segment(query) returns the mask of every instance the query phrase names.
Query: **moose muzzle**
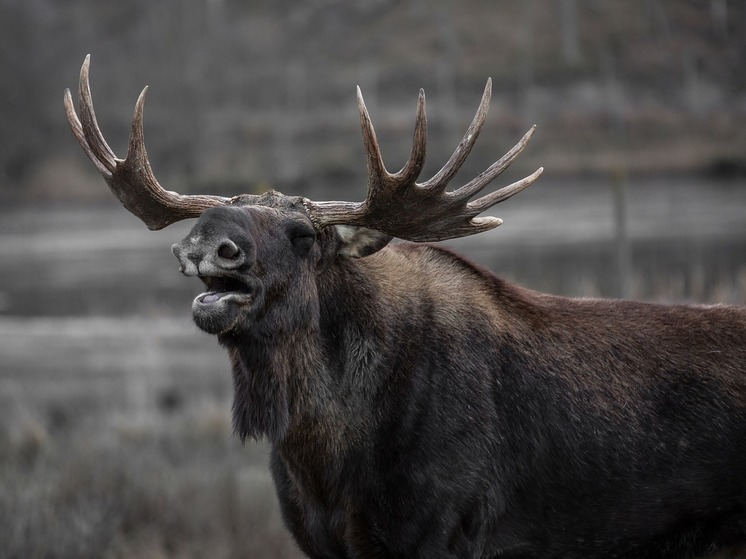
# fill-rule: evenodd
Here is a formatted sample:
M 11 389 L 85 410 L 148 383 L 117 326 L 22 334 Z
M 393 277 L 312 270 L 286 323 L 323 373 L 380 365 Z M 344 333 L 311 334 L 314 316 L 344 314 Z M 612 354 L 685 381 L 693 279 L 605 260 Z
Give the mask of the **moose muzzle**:
M 172 251 L 179 261 L 181 273 L 188 276 L 198 276 L 208 289 L 196 297 L 192 304 L 193 318 L 198 327 L 211 334 L 220 334 L 235 327 L 244 312 L 248 310 L 256 300 L 258 289 L 241 272 L 244 265 L 249 264 L 246 253 L 236 243 L 223 234 L 214 238 L 193 232 L 180 242 L 172 245 Z

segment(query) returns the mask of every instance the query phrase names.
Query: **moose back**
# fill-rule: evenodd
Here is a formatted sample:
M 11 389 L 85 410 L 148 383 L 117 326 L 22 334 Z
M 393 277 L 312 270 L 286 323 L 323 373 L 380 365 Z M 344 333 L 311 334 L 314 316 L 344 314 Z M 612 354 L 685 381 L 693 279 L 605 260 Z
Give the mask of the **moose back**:
M 234 385 L 233 423 L 240 438 L 267 438 L 272 444 L 271 467 L 285 522 L 302 550 L 312 558 L 403 557 L 438 558 L 509 558 L 694 557 L 746 542 L 746 309 L 722 306 L 670 306 L 624 301 L 571 299 L 538 293 L 510 284 L 452 252 L 425 242 L 477 233 L 500 225 L 500 219 L 477 215 L 533 183 L 541 171 L 475 200 L 470 200 L 515 159 L 529 141 L 533 129 L 499 161 L 463 187 L 446 189 L 482 130 L 491 91 L 489 80 L 476 116 L 454 154 L 430 181 L 417 182 L 425 156 L 426 123 L 424 95 L 420 91 L 412 152 L 402 171 L 386 171 L 362 96 L 357 95 L 369 174 L 367 199 L 361 203 L 316 201 L 274 193 L 230 197 L 180 195 L 161 188 L 150 169 L 142 134 L 144 91 L 137 103 L 127 157 L 117 159 L 98 130 L 90 96 L 87 58 L 81 73 L 78 118 L 68 90 L 64 100 L 70 125 L 82 146 L 124 206 L 155 230 L 184 218 L 199 218 L 190 233 L 172 248 L 184 275 L 200 277 L 206 288 L 192 303 L 193 319 L 202 330 L 217 337 L 230 355 Z M 394 236 L 414 242 L 388 244 Z

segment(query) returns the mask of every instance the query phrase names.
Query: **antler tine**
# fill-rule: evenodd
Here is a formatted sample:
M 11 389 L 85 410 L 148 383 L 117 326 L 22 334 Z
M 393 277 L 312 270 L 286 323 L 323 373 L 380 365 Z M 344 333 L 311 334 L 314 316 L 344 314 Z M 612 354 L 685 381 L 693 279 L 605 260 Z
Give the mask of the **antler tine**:
M 450 193 L 453 198 L 461 200 L 465 200 L 479 192 L 511 165 L 514 160 L 519 156 L 528 144 L 536 129 L 536 125 L 533 125 L 519 141 L 504 155 L 487 169 L 480 174 L 465 185 Z
M 413 137 L 413 142 L 409 158 L 407 162 L 401 170 L 395 174 L 394 179 L 402 185 L 407 185 L 415 182 L 422 170 L 426 156 L 427 124 L 425 97 L 424 89 L 420 89 L 417 103 L 415 127 Z
M 148 90 L 147 85 L 141 92 L 135 105 L 128 144 L 128 149 L 126 158 L 122 164 L 122 171 L 139 173 L 139 178 L 145 189 L 155 198 L 160 200 L 165 206 L 174 201 L 174 193 L 166 191 L 160 186 L 152 171 L 147 154 L 144 141 L 143 122 L 144 105 Z
M 444 166 L 431 179 L 420 185 L 423 189 L 444 191 L 452 178 L 453 178 L 467 158 L 480 133 L 488 112 L 492 91 L 492 79 L 488 78 L 479 106 L 471 123 L 458 146 Z
M 423 167 L 426 154 L 427 123 L 424 90 L 420 89 L 417 106 L 415 127 L 410 155 L 402 169 L 395 173 L 388 172 L 384 164 L 376 134 L 361 92 L 358 85 L 357 90 L 357 98 L 364 144 L 368 164 L 369 176 L 369 191 L 374 191 L 380 189 L 399 189 L 415 182 Z
M 103 137 L 98 125 L 93 105 L 89 82 L 90 54 L 87 55 L 81 68 L 79 83 L 79 101 L 80 117 L 87 142 L 99 161 L 111 171 L 114 171 L 115 165 L 115 155 Z
M 231 203 L 238 200 L 216 196 L 202 195 L 183 195 L 163 189 L 153 174 L 144 144 L 143 123 L 143 112 L 147 86 L 141 93 L 136 104 L 128 147 L 127 157 L 123 160 L 117 158 L 106 142 L 97 124 L 90 91 L 89 78 L 90 54 L 83 63 L 80 75 L 79 108 L 81 115 L 79 120 L 74 108 L 70 91 L 65 91 L 64 102 L 68 121 L 82 148 L 104 177 L 112 191 L 124 207 L 140 219 L 152 230 L 160 229 L 180 220 L 199 216 L 206 209 Z
M 82 125 L 75 111 L 71 93 L 69 89 L 65 89 L 64 98 L 64 102 L 65 110 L 68 122 L 73 132 L 82 148 L 88 157 L 94 164 L 101 174 L 108 179 L 111 175 L 108 164 L 106 167 L 98 157 L 92 150 L 88 142 Z
M 369 177 L 369 189 L 372 185 L 372 182 L 384 183 L 390 175 L 386 169 L 383 161 L 375 131 L 362 95 L 359 85 L 357 88 L 357 99 L 361 128 L 366 155 Z
M 473 217 L 460 226 L 450 230 L 449 236 L 443 238 L 454 238 L 460 236 L 466 236 L 485 231 L 495 228 L 503 223 L 502 219 L 496 217 L 490 216 L 477 217 L 477 215 L 492 206 L 507 199 L 520 192 L 535 182 L 543 172 L 543 166 L 530 175 L 496 191 L 471 202 L 467 203 L 465 215 Z
M 81 118 L 79 119 L 75 111 L 71 93 L 69 89 L 65 90 L 64 100 L 65 110 L 70 127 L 87 155 L 105 177 L 110 177 L 116 166 L 114 153 L 105 141 L 98 125 L 92 103 L 92 98 L 89 85 L 89 75 L 90 55 L 87 55 L 81 68 L 79 83 L 79 94 L 78 99 Z
M 466 208 L 471 211 L 476 215 L 484 211 L 490 207 L 507 199 L 517 194 L 535 182 L 543 172 L 543 167 L 539 167 L 535 172 L 530 175 L 496 191 L 467 203 Z

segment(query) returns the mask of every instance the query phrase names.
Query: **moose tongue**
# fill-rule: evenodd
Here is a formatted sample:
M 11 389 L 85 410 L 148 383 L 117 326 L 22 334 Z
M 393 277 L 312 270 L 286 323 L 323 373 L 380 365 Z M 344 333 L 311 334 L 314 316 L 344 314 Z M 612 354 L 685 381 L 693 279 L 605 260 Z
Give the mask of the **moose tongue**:
M 222 295 L 222 293 L 209 293 L 203 297 L 202 300 L 203 303 L 211 303 L 216 301 L 220 299 Z

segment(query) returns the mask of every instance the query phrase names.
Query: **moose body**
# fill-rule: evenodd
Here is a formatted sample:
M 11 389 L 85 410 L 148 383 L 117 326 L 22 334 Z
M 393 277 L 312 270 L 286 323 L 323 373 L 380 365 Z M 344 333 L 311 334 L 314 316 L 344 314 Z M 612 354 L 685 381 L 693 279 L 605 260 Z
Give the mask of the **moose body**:
M 300 269 L 294 266 L 293 281 L 268 281 L 286 288 L 272 294 L 272 305 L 260 320 L 247 316 L 218 338 L 231 354 L 235 387 L 234 424 L 241 437 L 269 437 L 272 443 L 272 470 L 285 520 L 302 549 L 311 557 L 683 557 L 744 538 L 746 465 L 746 311 L 737 308 L 660 305 L 606 300 L 575 300 L 542 294 L 514 286 L 443 248 L 408 243 L 391 246 L 362 259 L 312 253 Z M 182 245 L 197 237 L 202 248 L 255 229 L 250 209 L 223 208 L 206 211 Z M 286 247 L 270 246 L 256 258 L 277 270 L 287 269 L 276 254 L 294 252 L 288 240 Z M 211 243 L 210 230 L 220 237 Z
M 185 239 L 171 247 L 185 275 L 199 277 L 207 288 L 191 304 L 195 323 L 229 350 L 234 380 L 233 424 L 240 438 L 267 438 L 272 446 L 271 467 L 284 519 L 302 550 L 311 558 L 688 558 L 746 543 L 746 309 L 721 306 L 668 306 L 636 302 L 563 298 L 534 292 L 511 284 L 446 249 L 431 244 L 389 243 L 393 236 L 424 242 L 470 234 L 499 226 L 500 219 L 475 216 L 532 183 L 541 171 L 481 198 L 468 201 L 523 151 L 531 131 L 496 164 L 458 190 L 445 190 L 472 147 L 486 116 L 490 81 L 471 127 L 446 165 L 428 182 L 416 183 L 424 158 L 425 118 L 423 94 L 419 98 L 413 151 L 401 172 L 386 172 L 362 97 L 359 103 L 369 171 L 369 192 L 365 203 L 317 202 L 272 192 L 259 196 L 183 196 L 160 188 L 150 169 L 142 137 L 143 92 L 137 104 L 127 158 L 117 160 L 98 129 L 90 97 L 87 59 L 81 72 L 79 121 L 67 91 L 65 101 L 70 126 L 123 205 L 154 229 L 188 217 L 200 218 Z

